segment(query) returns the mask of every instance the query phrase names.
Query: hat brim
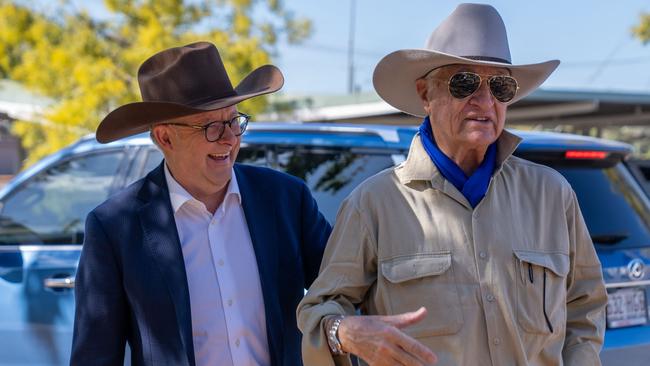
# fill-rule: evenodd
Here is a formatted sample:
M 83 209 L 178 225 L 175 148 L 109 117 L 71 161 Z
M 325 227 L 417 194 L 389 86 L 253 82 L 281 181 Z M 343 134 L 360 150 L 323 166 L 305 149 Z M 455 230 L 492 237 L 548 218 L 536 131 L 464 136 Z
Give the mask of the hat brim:
M 96 132 L 96 138 L 99 143 L 106 143 L 114 141 L 149 130 L 154 124 L 182 117 L 219 109 L 231 106 L 250 98 L 261 95 L 272 93 L 278 90 L 283 86 L 284 80 L 282 73 L 277 67 L 270 65 L 265 65 L 255 69 L 235 87 L 235 95 L 229 97 L 212 100 L 197 106 L 191 107 L 183 104 L 168 102 L 137 102 L 124 105 L 110 112 L 100 123 Z
M 382 58 L 375 68 L 373 75 L 373 84 L 376 91 L 383 100 L 394 107 L 408 114 L 420 117 L 425 117 L 426 113 L 416 89 L 415 81 L 424 76 L 433 69 L 447 65 L 456 64 L 500 67 L 509 69 L 512 76 L 517 80 L 519 87 L 516 96 L 506 104 L 514 103 L 532 92 L 542 84 L 559 65 L 560 60 L 552 60 L 541 63 L 518 65 L 488 61 L 475 60 L 425 49 L 406 49 L 393 52 Z

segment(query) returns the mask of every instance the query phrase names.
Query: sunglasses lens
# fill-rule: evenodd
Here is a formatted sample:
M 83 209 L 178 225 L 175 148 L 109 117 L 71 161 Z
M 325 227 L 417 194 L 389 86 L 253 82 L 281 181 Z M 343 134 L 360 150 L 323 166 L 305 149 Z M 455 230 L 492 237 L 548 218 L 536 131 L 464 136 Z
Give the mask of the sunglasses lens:
M 499 101 L 503 103 L 508 102 L 513 99 L 516 94 L 518 87 L 517 83 L 515 79 L 509 76 L 492 76 L 488 81 L 491 92 L 494 97 Z
M 479 88 L 481 81 L 480 77 L 478 74 L 467 72 L 461 72 L 459 73 L 453 74 L 449 80 L 449 91 L 452 96 L 456 98 L 461 99 L 465 98 L 471 95 Z

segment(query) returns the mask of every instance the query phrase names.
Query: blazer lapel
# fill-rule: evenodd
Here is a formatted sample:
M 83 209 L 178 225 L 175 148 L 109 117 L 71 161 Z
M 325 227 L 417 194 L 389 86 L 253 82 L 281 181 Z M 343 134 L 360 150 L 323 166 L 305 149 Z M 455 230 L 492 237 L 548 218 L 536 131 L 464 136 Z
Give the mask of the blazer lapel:
M 193 343 L 189 294 L 183 256 L 170 201 L 169 194 L 164 174 L 163 163 L 148 175 L 139 196 L 145 204 L 138 210 L 144 235 L 144 244 L 149 253 L 150 257 L 155 263 L 162 274 L 170 294 L 175 309 L 177 324 L 180 334 L 190 365 L 195 365 Z
M 265 192 L 263 186 L 259 184 L 254 186 L 252 180 L 248 178 L 245 170 L 235 164 L 235 172 L 242 199 L 242 204 L 255 254 L 257 263 L 264 301 L 267 332 L 270 355 L 274 365 L 281 365 L 283 357 L 282 352 L 283 346 L 282 329 L 282 313 L 280 307 L 280 302 L 277 296 L 279 256 L 278 258 L 277 237 L 275 221 L 277 216 L 273 202 L 268 199 L 273 196 L 273 192 Z

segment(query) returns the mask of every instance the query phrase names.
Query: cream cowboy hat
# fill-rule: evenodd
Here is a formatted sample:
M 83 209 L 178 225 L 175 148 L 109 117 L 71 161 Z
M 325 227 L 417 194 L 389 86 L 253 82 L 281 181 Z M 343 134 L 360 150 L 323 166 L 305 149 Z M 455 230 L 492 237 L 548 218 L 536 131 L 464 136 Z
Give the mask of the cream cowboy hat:
M 380 97 L 394 107 L 406 113 L 421 117 L 426 115 L 416 90 L 415 81 L 434 69 L 445 65 L 456 64 L 478 65 L 502 67 L 509 69 L 513 77 L 517 80 L 519 87 L 516 95 L 508 104 L 516 102 L 538 88 L 559 65 L 558 59 L 534 64 L 512 65 L 505 26 L 499 13 L 491 5 L 473 4 L 460 4 L 432 33 L 427 41 L 425 49 L 407 49 L 395 51 L 382 58 L 375 68 L 373 76 L 373 85 Z

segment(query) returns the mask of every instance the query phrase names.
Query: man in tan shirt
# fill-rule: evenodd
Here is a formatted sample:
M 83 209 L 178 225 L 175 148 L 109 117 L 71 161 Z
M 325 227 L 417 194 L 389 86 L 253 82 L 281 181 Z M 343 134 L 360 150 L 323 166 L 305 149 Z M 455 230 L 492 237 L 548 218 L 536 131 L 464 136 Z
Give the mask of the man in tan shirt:
M 298 322 L 303 335 L 303 358 L 306 365 L 348 365 L 350 353 L 371 365 L 495 365 L 600 365 L 599 354 L 603 341 L 607 297 L 598 260 L 572 188 L 555 170 L 511 156 L 521 139 L 504 130 L 507 106 L 535 90 L 560 63 L 555 60 L 531 65 L 512 65 L 504 23 L 495 9 L 488 5 L 462 4 L 430 36 L 426 49 L 396 51 L 383 58 L 374 70 L 374 85 L 381 98 L 401 111 L 426 118 L 413 141 L 406 162 L 366 180 L 343 203 L 326 250 L 319 275 L 298 308 Z

